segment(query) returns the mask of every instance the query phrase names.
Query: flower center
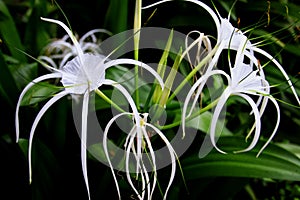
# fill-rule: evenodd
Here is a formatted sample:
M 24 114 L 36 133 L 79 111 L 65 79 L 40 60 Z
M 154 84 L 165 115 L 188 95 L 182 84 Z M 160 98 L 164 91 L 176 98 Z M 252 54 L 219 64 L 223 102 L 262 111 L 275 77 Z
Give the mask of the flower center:
M 61 81 L 66 90 L 67 91 L 72 94 L 83 94 L 87 91 L 91 92 L 101 86 L 102 83 L 105 78 L 105 69 L 100 66 L 104 64 L 104 56 L 100 55 L 96 55 L 85 53 L 82 57 L 82 63 L 78 55 L 66 64 L 62 69 L 63 73 Z

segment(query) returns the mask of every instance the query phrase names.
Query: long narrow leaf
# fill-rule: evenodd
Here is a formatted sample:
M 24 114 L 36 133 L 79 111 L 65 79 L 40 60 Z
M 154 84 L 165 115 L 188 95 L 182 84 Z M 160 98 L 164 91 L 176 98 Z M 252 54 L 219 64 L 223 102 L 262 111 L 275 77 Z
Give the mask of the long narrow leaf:
M 205 158 L 199 159 L 198 155 L 194 155 L 182 161 L 183 169 L 186 179 L 197 179 L 205 177 L 215 177 L 219 176 L 236 177 L 263 178 L 298 181 L 300 180 L 300 159 L 292 153 L 280 147 L 273 144 L 269 145 L 257 159 L 256 155 L 259 150 L 259 146 L 265 144 L 263 142 L 250 152 L 236 154 L 230 153 L 226 154 L 222 154 L 214 150 L 209 153 Z M 229 152 L 236 150 L 236 148 L 241 148 L 239 144 L 245 143 L 244 139 L 233 137 L 222 137 L 219 141 L 221 147 Z
M 23 50 L 23 46 L 16 27 L 12 17 L 9 11 L 3 1 L 0 1 L 0 32 L 2 39 L 7 46 L 12 56 L 17 59 L 21 62 L 23 62 L 27 60 L 24 54 L 23 54 L 15 49 L 19 49 Z

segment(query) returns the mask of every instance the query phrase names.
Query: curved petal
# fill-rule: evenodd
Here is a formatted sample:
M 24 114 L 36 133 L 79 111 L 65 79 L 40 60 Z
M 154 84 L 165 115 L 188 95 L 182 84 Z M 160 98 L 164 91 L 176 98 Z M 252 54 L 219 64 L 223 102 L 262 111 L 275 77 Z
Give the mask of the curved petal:
M 115 174 L 114 169 L 110 160 L 107 146 L 107 142 L 108 138 L 107 139 L 108 132 L 113 122 L 117 120 L 116 119 L 124 115 L 129 115 L 132 113 L 120 113 L 116 115 L 107 123 L 107 124 L 104 131 L 103 136 L 103 144 L 104 152 L 106 157 L 112 173 L 114 179 L 118 194 L 120 200 L 121 198 L 121 196 L 119 188 L 117 179 Z
M 162 199 L 166 200 L 167 196 L 167 194 L 170 188 L 175 176 L 176 168 L 176 160 L 175 155 L 177 158 L 177 155 L 171 144 L 162 132 L 156 127 L 149 123 L 146 123 L 146 126 L 148 126 L 154 130 L 160 137 L 165 143 L 166 144 L 170 154 L 171 160 L 171 167 L 172 165 L 171 173 L 168 185 L 165 191 L 164 198 Z
M 29 140 L 28 149 L 28 153 L 29 171 L 29 178 L 31 184 L 32 178 L 32 164 L 31 160 L 32 144 L 34 133 L 39 121 L 44 114 L 49 108 L 52 105 L 58 100 L 67 95 L 69 94 L 65 91 L 63 91 L 57 94 L 48 101 L 42 108 L 37 115 L 35 119 L 31 128 Z
M 135 137 L 134 136 L 130 136 L 126 150 L 125 163 L 126 176 L 129 183 L 131 187 L 134 191 L 138 197 L 139 199 L 143 199 L 142 198 L 138 191 L 134 185 L 131 179 L 130 171 L 129 166 L 130 150 L 133 144 L 134 144 L 134 141 Z
M 220 31 L 220 22 L 218 17 L 215 13 L 210 7 L 198 0 L 184 0 L 186 1 L 194 3 L 200 6 L 204 9 L 210 14 L 214 21 L 217 29 L 218 34 Z M 166 2 L 173 1 L 171 0 L 163 0 L 158 2 L 157 2 L 147 6 L 143 7 L 142 8 L 142 9 L 146 9 L 160 4 Z
M 16 142 L 18 142 L 19 136 L 19 108 L 22 100 L 27 91 L 35 84 L 42 81 L 53 78 L 60 78 L 62 75 L 59 73 L 52 73 L 50 74 L 44 75 L 39 77 L 35 79 L 26 86 L 21 93 L 18 100 L 16 108 L 15 116 L 15 120 L 16 136 Z
M 49 64 L 55 68 L 57 68 L 57 66 L 55 62 L 53 61 L 54 60 L 47 56 L 39 56 L 38 59 L 44 61 L 48 62 Z M 47 68 L 48 70 L 53 71 L 51 70 Z
M 149 149 L 150 154 L 151 158 L 150 162 L 152 162 L 152 172 L 154 173 L 153 178 L 153 184 L 151 192 L 148 199 L 152 199 L 152 195 L 153 195 L 156 184 L 157 179 L 157 175 L 156 162 L 154 151 L 152 147 L 152 145 L 146 130 L 145 126 L 143 126 L 142 129 L 144 137 L 146 141 L 147 146 Z M 150 187 L 149 188 L 148 190 L 150 193 Z M 147 184 L 150 186 L 150 184 L 151 183 Z
M 181 121 L 183 130 L 183 138 L 185 135 L 185 123 L 186 117 L 187 117 L 191 116 L 192 112 L 195 107 L 197 101 L 203 88 L 206 81 L 210 76 L 218 74 L 223 75 L 227 78 L 227 79 L 230 84 L 230 78 L 228 74 L 221 70 L 214 70 L 207 73 L 206 73 L 195 82 L 191 88 L 186 96 L 183 106 L 182 113 L 182 117 Z M 187 112 L 187 107 L 189 102 L 197 88 L 198 88 L 197 92 L 194 98 L 194 100 L 190 109 L 190 111 L 187 116 L 186 114 Z M 198 86 L 200 85 L 201 87 Z
M 270 98 L 269 96 L 269 100 L 271 100 L 276 108 L 277 114 L 277 119 L 276 124 L 273 131 L 271 135 L 267 141 L 264 145 L 260 150 L 257 155 L 257 157 L 258 157 L 270 142 L 273 138 L 275 134 L 276 133 L 279 126 L 280 118 L 280 109 L 278 104 L 276 100 L 271 96 Z
M 59 68 L 62 69 L 73 55 L 71 52 L 69 53 L 68 53 L 65 55 L 64 56 L 59 65 Z
M 230 87 L 227 87 L 224 91 L 219 100 L 219 101 L 216 106 L 214 110 L 213 115 L 211 120 L 210 129 L 210 134 L 211 142 L 214 148 L 221 153 L 225 154 L 227 153 L 219 149 L 216 145 L 216 140 L 218 137 L 216 138 L 216 128 L 218 120 L 219 117 L 222 110 L 226 103 L 232 92 Z
M 275 58 L 265 51 L 259 48 L 255 47 L 252 47 L 253 51 L 254 51 L 261 54 L 265 56 L 269 59 L 270 59 L 270 61 L 274 63 L 281 72 L 285 78 L 291 88 L 292 91 L 299 105 L 300 105 L 300 101 L 296 91 L 289 77 L 283 68 Z
M 190 53 L 189 53 L 192 48 L 197 45 L 198 46 L 196 55 L 196 59 L 196 60 L 200 60 L 198 59 L 197 58 L 199 55 L 200 57 L 199 53 L 200 49 L 201 48 L 204 37 L 204 33 L 202 33 L 198 31 L 193 31 L 189 32 L 185 38 L 185 51 L 182 53 L 181 58 L 185 56 L 186 55 L 190 64 L 193 65 L 198 65 L 194 63 L 196 62 L 192 62 L 190 57 Z M 188 39 L 190 39 L 190 37 L 189 35 L 193 33 L 195 33 L 199 34 L 198 38 L 193 41 L 189 46 L 188 42 Z
M 46 18 L 41 17 L 42 20 L 54 23 L 59 25 L 66 31 L 73 43 L 76 49 L 79 56 L 83 55 L 82 49 L 81 48 L 76 38 L 72 32 L 65 24 L 60 21 L 52 19 Z
M 131 107 L 133 115 L 134 116 L 137 128 L 137 132 L 141 131 L 140 130 L 141 125 L 140 121 L 140 117 L 136 106 L 134 101 L 131 96 L 125 88 L 121 85 L 116 82 L 111 80 L 105 79 L 103 82 L 104 85 L 110 85 L 115 87 L 124 95 Z
M 72 32 L 65 24 L 60 21 L 47 18 L 45 18 L 41 17 L 42 20 L 54 23 L 60 25 L 67 33 L 72 41 L 74 45 L 80 60 L 82 67 L 83 71 L 88 79 L 89 79 L 88 74 L 87 75 L 84 63 L 83 52 L 76 38 Z
M 84 43 L 84 39 L 85 40 L 89 37 L 94 36 L 95 33 L 105 33 L 111 36 L 112 34 L 111 32 L 105 29 L 94 29 L 92 30 L 91 30 L 86 33 L 80 38 L 79 42 L 80 44 Z M 96 41 L 94 37 L 92 42 L 95 43 Z
M 162 89 L 163 87 L 164 89 L 164 84 L 162 79 L 159 75 L 153 68 L 146 64 L 140 61 L 138 61 L 131 59 L 118 59 L 114 60 L 111 60 L 104 64 L 104 69 L 106 69 L 113 66 L 125 64 L 129 64 L 136 65 L 145 69 L 149 72 L 156 78 L 159 83 Z
M 240 153 L 250 151 L 257 143 L 260 135 L 261 129 L 261 120 L 259 111 L 255 103 L 252 98 L 251 98 L 247 95 L 239 93 L 235 94 L 235 95 L 239 96 L 243 98 L 249 103 L 252 108 L 253 114 L 254 112 L 255 122 L 255 133 L 253 139 L 251 143 L 246 149 L 242 150 L 235 151 L 234 153 Z

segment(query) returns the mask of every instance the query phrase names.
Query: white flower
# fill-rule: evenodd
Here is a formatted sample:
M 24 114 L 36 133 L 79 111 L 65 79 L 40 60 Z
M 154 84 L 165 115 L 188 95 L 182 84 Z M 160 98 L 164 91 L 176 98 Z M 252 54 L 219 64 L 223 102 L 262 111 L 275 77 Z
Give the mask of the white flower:
M 230 76 L 221 70 L 213 70 L 203 75 L 192 87 L 187 96 L 184 104 L 182 116 L 183 130 L 185 129 L 185 125 L 186 115 L 188 103 L 191 99 L 195 90 L 204 82 L 210 77 L 214 75 L 222 75 L 226 77 L 228 85 L 219 98 L 216 106 L 213 112 L 213 115 L 210 126 L 210 139 L 212 144 L 220 153 L 226 153 L 219 149 L 216 144 L 216 140 L 218 137 L 216 134 L 216 128 L 218 119 L 222 110 L 230 96 L 238 96 L 244 99 L 248 102 L 252 109 L 252 113 L 254 114 L 255 122 L 253 127 L 248 134 L 247 137 L 248 138 L 255 127 L 255 131 L 252 142 L 250 144 L 246 149 L 235 151 L 236 153 L 249 151 L 255 146 L 258 141 L 260 135 L 261 129 L 261 117 L 266 107 L 268 100 L 272 101 L 277 111 L 277 119 L 274 130 L 266 143 L 257 154 L 258 157 L 263 150 L 271 140 L 275 134 L 278 128 L 280 120 L 280 116 L 279 107 L 277 102 L 270 94 L 270 87 L 267 81 L 257 68 L 255 71 L 252 66 L 243 62 L 244 54 L 240 54 L 236 58 L 234 67 L 230 67 Z M 258 99 L 263 99 L 262 104 L 259 100 L 256 104 L 253 99 L 254 96 L 258 97 Z M 252 59 L 256 59 L 253 56 Z
M 87 126 L 88 108 L 90 93 L 99 90 L 98 88 L 102 85 L 110 85 L 117 88 L 127 99 L 132 109 L 136 120 L 138 123 L 140 119 L 133 100 L 132 98 L 125 88 L 116 82 L 105 78 L 105 70 L 110 67 L 125 64 L 129 64 L 141 67 L 150 72 L 158 81 L 163 88 L 163 81 L 159 76 L 150 66 L 138 61 L 130 59 L 125 59 L 109 60 L 102 55 L 95 55 L 83 52 L 82 46 L 78 42 L 76 38 L 68 27 L 60 21 L 46 18 L 40 18 L 43 20 L 57 24 L 64 28 L 74 45 L 74 49 L 77 56 L 67 63 L 60 69 L 56 69 L 40 61 L 43 65 L 53 71 L 52 73 L 41 76 L 35 79 L 25 87 L 20 95 L 16 108 L 15 124 L 16 128 L 16 137 L 17 143 L 19 138 L 19 119 L 18 115 L 21 101 L 27 91 L 36 83 L 50 79 L 57 78 L 61 78 L 61 82 L 64 87 L 64 90 L 53 96 L 42 108 L 37 115 L 31 128 L 29 142 L 29 148 L 28 152 L 30 181 L 31 183 L 32 177 L 31 154 L 33 135 L 34 137 L 35 130 L 41 118 L 44 114 L 56 101 L 69 94 L 73 95 L 74 94 L 83 96 L 81 130 L 81 157 L 83 174 L 89 198 L 90 196 L 87 172 L 86 153 Z
M 214 48 L 214 55 L 207 68 L 207 72 L 211 71 L 216 65 L 219 59 L 220 55 L 224 49 L 236 50 L 238 55 L 241 53 L 245 54 L 251 61 L 250 65 L 254 67 L 253 63 L 257 63 L 258 59 L 254 60 L 252 58 L 255 52 L 261 54 L 275 64 L 285 78 L 289 85 L 296 99 L 298 104 L 300 105 L 300 100 L 293 85 L 284 69 L 276 59 L 268 53 L 260 48 L 256 47 L 256 44 L 252 44 L 249 39 L 245 36 L 243 32 L 233 26 L 232 25 L 229 20 L 230 12 L 227 18 L 222 18 L 219 13 L 215 13 L 211 8 L 204 3 L 198 0 L 182 0 L 189 2 L 194 3 L 198 5 L 207 11 L 210 15 L 215 23 L 217 31 L 217 42 Z M 161 3 L 173 1 L 174 0 L 164 0 L 157 2 L 143 8 L 145 9 L 161 4 Z M 200 91 L 204 87 L 205 81 L 199 86 Z M 257 69 L 261 71 L 263 69 Z
M 129 183 L 139 199 L 145 199 L 146 194 L 146 199 L 151 200 L 157 182 L 156 161 L 155 154 L 151 143 L 151 139 L 147 131 L 151 130 L 155 132 L 162 140 L 166 145 L 168 149 L 171 160 L 171 164 L 172 168 L 168 186 L 165 192 L 163 199 L 166 199 L 168 191 L 173 181 L 175 175 L 176 167 L 176 158 L 177 156 L 173 148 L 168 140 L 164 135 L 158 128 L 151 124 L 147 122 L 148 113 L 142 113 L 138 121 L 134 118 L 133 122 L 134 124 L 127 136 L 124 146 L 126 152 L 125 159 L 125 167 L 127 179 Z M 104 151 L 111 169 L 117 189 L 120 200 L 121 196 L 119 189 L 117 179 L 111 162 L 109 156 L 107 144 L 107 136 L 110 128 L 114 121 L 123 116 L 132 116 L 132 113 L 120 113 L 112 118 L 107 125 L 104 132 L 103 143 Z M 134 156 L 136 168 L 135 174 L 136 173 L 138 177 L 140 173 L 142 184 L 140 190 L 138 190 L 132 181 L 129 168 L 130 164 L 130 154 L 131 152 Z M 151 164 L 152 169 L 148 169 L 144 163 L 145 159 L 149 161 Z M 150 178 L 148 172 L 153 173 Z M 146 147 L 149 150 L 145 151 Z
M 69 61 L 77 55 L 77 51 L 74 44 L 70 40 L 70 36 L 67 34 L 60 39 L 59 39 L 52 42 L 48 45 L 45 47 L 43 51 L 44 55 L 39 56 L 39 59 L 44 61 L 48 63 L 52 66 L 60 69 L 65 65 L 67 61 Z M 113 35 L 108 31 L 104 29 L 93 29 L 84 34 L 78 41 L 79 45 L 81 48 L 83 52 L 97 55 L 101 55 L 102 51 L 101 52 L 100 46 L 101 40 L 99 40 L 96 36 L 97 33 L 104 33 L 110 36 L 111 35 Z M 78 39 L 78 36 L 76 35 L 76 39 Z
M 298 96 L 290 79 L 284 69 L 276 59 L 265 51 L 257 47 L 256 44 L 252 44 L 245 34 L 240 30 L 236 28 L 229 22 L 229 18 L 222 18 L 219 13 L 215 13 L 212 9 L 202 2 L 197 0 L 183 0 L 185 1 L 195 3 L 207 11 L 211 16 L 216 25 L 217 33 L 217 42 L 215 46 L 207 56 L 211 56 L 210 57 L 205 64 L 206 70 L 197 82 L 192 87 L 185 101 L 182 115 L 183 131 L 184 133 L 186 118 L 191 116 L 196 104 L 205 85 L 209 77 L 217 74 L 226 76 L 229 85 L 221 96 L 215 109 L 210 128 L 210 138 L 214 147 L 219 151 L 225 153 L 217 148 L 215 143 L 215 130 L 218 117 L 229 96 L 233 95 L 237 95 L 245 99 L 251 105 L 255 119 L 255 123 L 247 137 L 247 139 L 255 127 L 254 139 L 249 147 L 241 151 L 247 151 L 253 148 L 258 139 L 260 131 L 260 118 L 264 111 L 267 104 L 268 100 L 272 101 L 277 109 L 278 115 L 277 121 L 273 132 L 267 143 L 258 154 L 259 155 L 275 134 L 280 120 L 278 103 L 272 98 L 269 91 L 270 87 L 267 81 L 266 81 L 262 66 L 266 66 L 266 64 L 261 66 L 258 64 L 258 60 L 255 56 L 256 53 L 263 55 L 279 69 L 288 83 L 298 103 L 300 106 L 300 101 Z M 231 78 L 222 71 L 212 69 L 218 65 L 220 54 L 226 49 L 236 51 L 235 67 L 231 67 L 230 55 L 229 58 L 229 62 Z M 145 9 L 172 0 L 163 0 L 143 8 Z M 194 100 L 189 112 L 187 106 L 193 94 Z M 253 100 L 249 95 L 254 95 L 259 97 L 255 104 Z M 249 64 L 244 64 L 244 57 L 246 57 L 250 60 Z M 203 65 L 200 59 L 199 65 Z M 195 68 L 201 67 L 196 66 Z

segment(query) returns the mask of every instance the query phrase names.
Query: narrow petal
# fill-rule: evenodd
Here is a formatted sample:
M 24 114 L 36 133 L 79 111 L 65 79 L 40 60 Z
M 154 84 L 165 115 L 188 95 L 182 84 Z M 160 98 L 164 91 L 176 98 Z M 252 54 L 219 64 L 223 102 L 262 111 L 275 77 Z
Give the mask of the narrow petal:
M 139 199 L 143 199 L 142 198 L 138 191 L 134 185 L 131 178 L 129 166 L 130 154 L 130 150 L 132 145 L 133 145 L 135 137 L 134 136 L 130 136 L 126 150 L 125 162 L 125 166 L 126 176 L 129 183 L 131 187 L 134 191 L 138 197 Z
M 49 64 L 55 68 L 57 68 L 57 65 L 56 64 L 50 57 L 46 56 L 39 56 L 38 59 L 44 61 L 48 62 Z
M 264 112 L 268 102 L 269 97 L 267 96 L 264 97 L 262 96 L 261 95 L 259 96 L 264 98 L 261 99 L 263 99 L 261 107 L 259 111 L 260 115 L 261 116 L 262 116 Z M 246 142 L 248 139 L 251 135 L 256 126 L 255 122 L 249 132 L 246 137 Z M 253 112 L 253 108 L 250 114 L 253 114 L 254 110 Z M 258 102 L 256 102 L 256 106 L 258 107 Z
M 164 198 L 162 199 L 166 200 L 167 196 L 167 194 L 171 186 L 175 176 L 176 168 L 176 160 L 175 156 L 177 157 L 176 153 L 171 144 L 162 132 L 156 127 L 149 123 L 146 123 L 146 126 L 148 126 L 154 130 L 160 137 L 165 143 L 166 144 L 170 154 L 171 160 L 171 164 L 172 170 L 171 168 L 171 173 L 168 185 L 165 191 Z
M 69 44 L 71 43 L 65 41 L 65 39 L 60 39 L 56 41 L 55 40 L 52 44 L 51 42 L 48 48 L 53 51 L 53 50 L 57 50 L 54 52 L 58 53 L 60 51 L 64 52 L 67 51 L 71 51 L 71 53 L 73 48 L 72 44 Z M 66 36 L 68 36 L 67 34 Z
M 186 96 L 183 106 L 182 113 L 182 117 L 181 121 L 183 130 L 183 138 L 185 135 L 185 122 L 187 117 L 191 116 L 192 112 L 195 107 L 199 97 L 205 84 L 207 79 L 211 76 L 219 74 L 220 75 L 224 75 L 229 83 L 230 85 L 230 78 L 228 74 L 221 70 L 214 70 L 206 73 L 197 80 L 193 85 Z M 189 113 L 186 116 L 188 104 L 193 95 L 196 90 L 197 90 L 197 92 L 194 98 L 194 100 L 190 109 Z
M 64 56 L 59 65 L 59 69 L 62 69 L 73 55 L 71 52 L 69 53 L 68 53 L 65 55 Z
M 73 43 L 77 51 L 78 55 L 83 55 L 82 49 L 81 48 L 76 38 L 72 32 L 65 24 L 60 21 L 52 19 L 46 18 L 41 17 L 42 20 L 54 23 L 59 25 L 66 31 Z
M 67 95 L 69 94 L 65 91 L 63 91 L 57 94 L 48 101 L 42 108 L 37 115 L 35 119 L 31 128 L 31 130 L 29 140 L 28 151 L 29 169 L 29 174 L 30 184 L 32 180 L 32 164 L 31 160 L 32 144 L 34 133 L 39 121 L 44 114 L 49 108 L 52 105 L 58 100 Z
M 143 126 L 142 129 L 144 137 L 146 141 L 147 146 L 149 149 L 150 154 L 151 158 L 150 163 L 151 161 L 152 167 L 152 172 L 154 173 L 153 177 L 154 175 L 153 181 L 151 193 L 149 194 L 149 198 L 147 199 L 152 199 L 152 196 L 154 192 L 156 184 L 157 179 L 157 175 L 156 162 L 154 151 L 152 147 L 152 145 L 146 130 L 145 126 Z M 148 184 L 149 186 L 149 190 L 148 190 L 150 193 L 150 183 Z
M 78 57 L 79 55 L 80 62 L 82 66 L 83 71 L 88 79 L 89 79 L 88 74 L 89 73 L 86 73 L 85 65 L 84 64 L 83 52 L 76 38 L 72 32 L 65 24 L 60 21 L 47 18 L 45 18 L 41 17 L 42 20 L 54 23 L 59 25 L 66 31 L 73 43 L 77 52 Z
M 84 95 L 82 107 L 82 117 L 81 138 L 81 155 L 82 169 L 85 182 L 88 194 L 88 198 L 90 199 L 90 195 L 88 178 L 87 169 L 87 162 L 86 157 L 87 151 L 86 153 L 87 145 L 86 147 L 87 137 L 87 120 L 88 114 L 89 96 L 89 91 L 86 91 Z
M 216 128 L 217 124 L 220 114 L 228 99 L 231 94 L 231 88 L 229 87 L 227 87 L 224 91 L 219 100 L 219 101 L 216 106 L 214 110 L 213 115 L 211 120 L 210 129 L 210 136 L 212 145 L 216 148 L 216 150 L 220 152 L 221 153 L 225 154 L 227 153 L 223 151 L 218 148 L 216 144 L 216 138 L 217 140 L 219 136 L 216 136 Z
M 253 47 L 253 49 L 254 51 L 259 53 L 265 56 L 269 59 L 270 59 L 270 61 L 274 63 L 281 72 L 287 81 L 299 105 L 300 105 L 300 101 L 296 91 L 289 77 L 283 68 L 275 58 L 265 51 L 256 47 Z
M 96 33 L 103 33 L 107 34 L 111 36 L 112 34 L 111 32 L 105 29 L 95 29 L 91 30 L 86 33 L 80 38 L 79 42 L 81 45 L 84 41 L 85 40 L 89 37 L 95 36 L 93 35 Z M 95 39 L 94 37 L 92 42 L 95 43 L 97 42 Z
M 125 97 L 130 105 L 132 110 L 133 116 L 134 116 L 137 128 L 138 129 L 140 129 L 140 118 L 139 113 L 136 106 L 134 101 L 131 96 L 125 88 L 121 85 L 116 82 L 111 80 L 105 79 L 103 82 L 104 85 L 110 85 L 117 88 Z
M 185 51 L 182 53 L 181 57 L 184 57 L 186 55 L 190 64 L 193 65 L 198 65 L 196 64 L 195 63 L 191 61 L 190 54 L 191 49 L 195 47 L 194 46 L 198 45 L 198 48 L 201 48 L 202 44 L 202 41 L 204 37 L 204 33 L 202 33 L 198 31 L 192 31 L 188 33 L 185 39 Z M 195 33 L 199 34 L 198 38 L 193 41 L 189 46 L 188 42 L 188 39 L 190 39 L 189 35 L 193 33 Z M 197 58 L 194 60 L 197 60 L 198 52 L 199 54 L 199 49 L 198 49 L 195 57 Z
M 37 83 L 48 79 L 55 78 L 60 78 L 61 76 L 61 74 L 59 73 L 51 73 L 53 74 L 49 74 L 41 76 L 35 79 L 26 86 L 21 93 L 18 100 L 16 108 L 15 116 L 15 120 L 16 136 L 16 142 L 18 142 L 19 138 L 19 110 L 21 102 L 23 98 L 26 93 L 31 87 Z
M 153 68 L 146 64 L 141 62 L 142 61 L 138 61 L 131 59 L 115 59 L 117 60 L 112 60 L 105 63 L 104 68 L 106 69 L 113 66 L 125 64 L 129 64 L 139 66 L 145 69 L 149 72 L 156 78 L 159 83 L 162 89 L 163 87 L 164 89 L 164 84 L 162 79 L 159 75 Z
M 277 115 L 277 119 L 276 124 L 273 131 L 271 135 L 267 141 L 264 145 L 260 150 L 257 155 L 257 157 L 258 157 L 270 142 L 273 138 L 275 134 L 276 133 L 279 126 L 280 118 L 280 110 L 279 106 L 277 102 L 273 97 L 269 97 L 269 100 L 271 100 L 275 106 L 276 107 Z
M 200 6 L 204 9 L 210 14 L 214 21 L 217 29 L 218 34 L 220 31 L 220 21 L 218 17 L 215 13 L 210 7 L 198 0 L 184 0 L 186 1 L 194 3 Z M 154 6 L 158 5 L 162 3 L 171 1 L 173 0 L 163 0 L 152 4 L 145 7 L 142 7 L 142 9 L 147 9 Z
M 254 102 L 252 98 L 247 95 L 239 93 L 238 94 L 234 94 L 243 98 L 249 103 L 252 108 L 253 114 L 254 112 L 255 122 L 255 133 L 252 141 L 249 146 L 245 149 L 236 151 L 233 153 L 239 153 L 246 152 L 252 150 L 257 143 L 258 142 L 261 130 L 261 119 L 260 114 L 255 102 Z
M 119 199 L 121 199 L 121 196 L 119 188 L 117 179 L 115 174 L 114 169 L 110 160 L 107 144 L 108 140 L 108 136 L 107 138 L 108 132 L 109 130 L 114 121 L 116 121 L 116 119 L 124 115 L 129 115 L 132 113 L 121 113 L 116 115 L 107 123 L 107 124 L 104 131 L 103 136 L 103 144 L 104 152 L 106 157 L 112 173 L 114 179 L 118 194 Z

